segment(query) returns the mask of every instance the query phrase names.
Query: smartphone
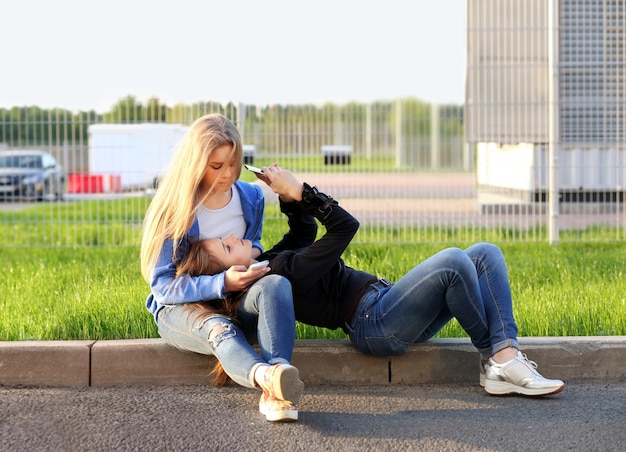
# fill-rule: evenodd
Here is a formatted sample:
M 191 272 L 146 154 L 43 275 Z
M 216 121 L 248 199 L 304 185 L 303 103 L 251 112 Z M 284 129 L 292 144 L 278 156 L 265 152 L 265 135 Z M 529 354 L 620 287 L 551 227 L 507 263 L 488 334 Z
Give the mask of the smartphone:
M 252 270 L 264 267 L 266 267 L 269 263 L 268 259 L 263 261 L 259 262 L 253 264 L 249 266 L 248 270 Z
M 259 168 L 255 167 L 251 165 L 246 164 L 244 165 L 246 169 L 254 173 L 264 175 L 263 171 Z

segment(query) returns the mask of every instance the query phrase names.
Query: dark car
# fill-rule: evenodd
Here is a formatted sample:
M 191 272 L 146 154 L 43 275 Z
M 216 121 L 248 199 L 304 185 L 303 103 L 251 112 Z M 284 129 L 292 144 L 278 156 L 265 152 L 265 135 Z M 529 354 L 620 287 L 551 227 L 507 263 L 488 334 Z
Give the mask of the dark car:
M 34 151 L 0 151 L 0 199 L 10 199 L 58 200 L 62 199 L 66 191 L 67 182 L 66 175 L 61 166 L 49 152 Z

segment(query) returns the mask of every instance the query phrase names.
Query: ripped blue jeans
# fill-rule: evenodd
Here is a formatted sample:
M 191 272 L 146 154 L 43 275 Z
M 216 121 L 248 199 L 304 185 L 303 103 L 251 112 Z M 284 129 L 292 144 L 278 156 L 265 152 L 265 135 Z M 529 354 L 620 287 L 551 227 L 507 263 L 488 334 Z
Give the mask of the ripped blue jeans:
M 295 340 L 295 318 L 291 285 L 286 278 L 276 275 L 268 275 L 254 283 L 241 299 L 238 309 L 239 327 L 223 315 L 214 315 L 202 320 L 185 309 L 184 304 L 166 306 L 159 311 L 157 321 L 159 335 L 171 345 L 184 350 L 202 354 L 213 355 L 219 359 L 226 373 L 237 383 L 245 387 L 255 388 L 254 372 L 260 364 L 290 363 Z M 260 356 L 251 344 L 255 343 L 259 346 Z

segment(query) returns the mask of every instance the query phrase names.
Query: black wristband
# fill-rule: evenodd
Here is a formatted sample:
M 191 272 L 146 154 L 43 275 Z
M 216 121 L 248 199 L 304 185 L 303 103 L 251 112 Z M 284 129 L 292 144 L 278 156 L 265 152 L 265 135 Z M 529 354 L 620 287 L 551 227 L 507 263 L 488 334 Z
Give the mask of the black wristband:
M 332 205 L 336 203 L 333 198 L 319 191 L 316 186 L 312 187 L 306 183 L 303 183 L 302 198 L 300 205 L 304 208 L 311 211 L 312 214 L 321 220 L 325 219 L 332 211 Z

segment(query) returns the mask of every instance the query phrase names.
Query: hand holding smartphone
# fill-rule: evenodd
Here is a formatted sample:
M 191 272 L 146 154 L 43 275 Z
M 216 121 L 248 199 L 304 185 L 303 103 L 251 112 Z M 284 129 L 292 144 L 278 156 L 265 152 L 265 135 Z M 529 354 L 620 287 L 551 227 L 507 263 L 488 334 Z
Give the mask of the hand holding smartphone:
M 252 264 L 248 267 L 248 270 L 253 270 L 265 267 L 269 264 L 269 260 L 266 260 Z
M 246 169 L 256 174 L 264 175 L 264 173 L 261 169 L 251 165 L 246 164 L 244 165 Z

